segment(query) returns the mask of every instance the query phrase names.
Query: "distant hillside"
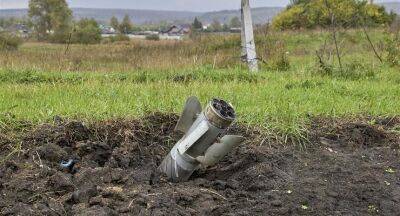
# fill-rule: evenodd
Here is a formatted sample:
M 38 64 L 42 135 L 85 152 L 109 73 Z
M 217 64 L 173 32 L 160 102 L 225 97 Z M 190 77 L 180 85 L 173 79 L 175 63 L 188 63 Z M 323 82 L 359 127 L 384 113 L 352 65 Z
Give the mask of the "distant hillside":
M 173 22 L 177 21 L 182 22 L 192 22 L 196 16 L 200 16 L 204 13 L 193 12 L 179 11 L 168 11 L 146 10 L 122 9 L 104 9 L 82 8 L 72 8 L 75 19 L 86 18 L 93 18 L 100 22 L 107 22 L 114 16 L 121 20 L 126 14 L 129 15 L 133 22 L 137 24 L 152 23 L 158 23 L 164 21 L 169 22 Z M 28 9 L 7 9 L 3 10 L 0 10 L 0 17 L 16 17 L 20 18 L 26 16 L 27 16 Z
M 240 17 L 240 10 L 229 10 L 209 12 L 205 13 L 185 11 L 168 11 L 146 10 L 124 9 L 104 9 L 82 8 L 72 8 L 75 19 L 86 18 L 93 18 L 103 23 L 108 22 L 112 16 L 115 16 L 121 20 L 125 14 L 129 15 L 134 23 L 138 24 L 166 22 L 187 23 L 193 21 L 195 17 L 199 17 L 203 23 L 210 23 L 215 19 L 219 20 L 222 23 L 228 23 L 234 16 Z M 269 22 L 280 12 L 285 9 L 282 7 L 263 7 L 261 8 L 253 8 L 252 11 L 253 19 L 256 24 Z M 27 9 L 4 9 L 0 11 L 0 17 L 17 17 L 19 18 L 27 16 Z M 400 2 L 390 2 L 388 3 L 381 3 L 381 5 L 385 6 L 388 11 L 393 11 L 398 14 L 400 14 Z
M 0 18 L 9 18 L 13 17 L 17 18 L 21 18 L 25 16 L 27 16 L 27 9 L 0 9 Z
M 387 10 L 388 11 L 392 11 L 400 15 L 400 2 L 389 2 L 387 3 L 382 3 L 379 5 L 383 5 Z
M 285 8 L 282 7 L 264 7 L 260 8 L 253 8 L 252 11 L 253 22 L 257 24 L 270 22 L 273 18 L 275 16 Z M 200 18 L 200 20 L 204 22 L 209 23 L 216 19 L 223 23 L 227 23 L 234 17 L 241 17 L 240 10 L 227 10 L 225 11 L 210 12 L 203 14 Z
M 86 17 L 93 18 L 101 22 L 108 22 L 112 16 L 116 16 L 120 21 L 126 14 L 129 15 L 134 23 L 142 24 L 147 23 L 159 23 L 163 21 L 172 22 L 178 21 L 181 22 L 192 22 L 196 16 L 200 16 L 202 13 L 193 12 L 171 11 L 142 10 L 124 9 L 94 9 L 74 8 L 73 13 L 75 18 L 82 18 Z
M 140 24 L 149 23 L 158 23 L 162 21 L 171 22 L 192 22 L 195 17 L 199 17 L 202 22 L 209 23 L 216 19 L 223 23 L 228 23 L 232 17 L 239 16 L 240 18 L 240 10 L 233 10 L 219 11 L 204 13 L 180 11 L 167 11 L 145 10 L 123 9 L 102 9 L 80 8 L 72 8 L 75 19 L 78 19 L 86 17 L 95 19 L 101 22 L 108 22 L 113 15 L 120 19 L 122 19 L 125 14 L 129 15 L 134 23 Z M 253 8 L 253 18 L 255 23 L 264 23 L 272 19 L 272 18 L 284 8 Z M 19 18 L 27 16 L 27 9 L 6 9 L 4 10 L 0 10 L 0 17 L 17 17 Z

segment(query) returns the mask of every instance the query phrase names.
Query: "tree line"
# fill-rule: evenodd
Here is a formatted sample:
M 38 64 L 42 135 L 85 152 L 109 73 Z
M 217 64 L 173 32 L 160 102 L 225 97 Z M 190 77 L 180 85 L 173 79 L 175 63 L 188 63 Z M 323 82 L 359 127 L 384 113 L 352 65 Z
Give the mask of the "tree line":
M 386 12 L 384 7 L 372 4 L 368 4 L 366 0 L 291 0 L 290 4 L 284 11 L 274 18 L 272 25 L 274 28 L 282 30 L 293 29 L 329 28 L 333 24 L 339 27 L 358 27 L 387 25 L 393 22 L 396 18 L 396 14 Z M 6 27 L 16 22 L 32 26 L 34 36 L 39 40 L 60 43 L 99 43 L 101 40 L 101 30 L 98 23 L 93 19 L 86 18 L 74 21 L 72 11 L 68 6 L 66 0 L 30 0 L 28 18 L 18 19 L 13 18 L 7 19 L 0 19 L 0 27 Z M 225 32 L 229 31 L 233 28 L 240 28 L 241 24 L 239 17 L 234 17 L 227 23 L 222 23 L 215 18 L 210 25 L 204 26 L 200 19 L 196 17 L 192 24 L 192 32 Z M 130 33 L 135 30 L 139 30 L 139 28 L 134 26 L 128 14 L 120 21 L 115 17 L 111 17 L 110 24 L 116 32 L 121 35 Z
M 240 28 L 241 26 L 241 20 L 238 18 L 240 17 L 232 17 L 229 23 L 224 23 L 222 24 L 218 19 L 214 19 L 210 25 L 204 26 L 202 22 L 200 21 L 198 17 L 197 16 L 194 20 L 194 21 L 192 24 L 192 30 L 195 31 L 214 32 L 227 32 L 229 31 L 233 28 Z
M 0 19 L 0 27 L 5 28 L 18 24 L 23 24 L 27 26 L 30 26 L 33 31 L 33 37 L 40 41 L 47 41 L 57 43 L 73 43 L 92 44 L 99 43 L 102 39 L 101 34 L 101 30 L 97 21 L 93 19 L 85 18 L 78 20 L 73 20 L 73 12 L 68 6 L 66 0 L 30 0 L 29 3 L 28 17 L 19 19 L 16 18 Z M 123 20 L 120 24 L 115 19 L 112 23 L 117 30 L 122 33 L 128 33 L 134 28 L 128 15 Z M 118 27 L 115 26 L 115 21 L 117 22 Z M 4 37 L 5 33 L 2 33 Z

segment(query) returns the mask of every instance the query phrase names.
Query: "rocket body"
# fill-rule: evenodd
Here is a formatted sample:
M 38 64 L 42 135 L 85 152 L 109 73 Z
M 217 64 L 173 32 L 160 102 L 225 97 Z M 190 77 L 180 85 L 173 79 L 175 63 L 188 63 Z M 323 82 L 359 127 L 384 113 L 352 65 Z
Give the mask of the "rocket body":
M 176 128 L 184 128 L 185 135 L 178 141 L 170 152 L 162 162 L 159 168 L 161 172 L 165 173 L 170 181 L 177 182 L 187 181 L 195 170 L 199 169 L 202 165 L 213 164 L 216 163 L 206 160 L 205 153 L 209 150 L 215 149 L 214 155 L 219 152 L 224 154 L 222 157 L 226 155 L 233 147 L 232 143 L 226 144 L 218 142 L 220 137 L 234 120 L 235 118 L 235 114 L 233 108 L 227 103 L 225 101 L 214 99 L 205 109 L 204 111 L 195 115 L 190 114 L 185 117 L 185 113 L 189 113 L 186 108 Z M 182 127 L 179 126 L 180 122 L 188 122 L 186 118 L 188 116 L 197 117 L 190 126 Z M 213 145 L 219 145 L 218 148 L 209 148 Z M 242 138 L 237 136 L 231 136 L 233 137 Z M 190 104 L 189 100 L 186 104 Z

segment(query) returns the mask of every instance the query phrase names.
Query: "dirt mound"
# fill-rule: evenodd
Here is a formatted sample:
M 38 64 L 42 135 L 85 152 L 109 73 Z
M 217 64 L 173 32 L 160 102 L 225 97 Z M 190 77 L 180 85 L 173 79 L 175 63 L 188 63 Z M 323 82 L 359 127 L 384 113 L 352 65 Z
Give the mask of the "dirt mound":
M 362 121 L 345 122 L 338 120 L 316 119 L 310 129 L 310 135 L 313 146 L 306 153 L 291 147 L 260 145 L 265 138 L 262 133 L 236 125 L 230 130 L 248 137 L 246 143 L 234 151 L 215 167 L 197 171 L 188 182 L 176 184 L 169 183 L 155 173 L 156 168 L 181 135 L 172 132 L 178 117 L 174 115 L 155 114 L 139 120 L 116 120 L 87 125 L 78 121 L 63 122 L 60 118 L 55 124 L 37 126 L 33 131 L 24 133 L 20 139 L 8 139 L 0 155 L 4 157 L 14 150 L 17 143 L 22 143 L 20 151 L 0 166 L 0 211 L 1 215 L 164 215 L 359 215 L 371 214 L 396 215 L 400 210 L 400 167 L 399 136 L 393 131 L 400 125 L 396 123 L 387 124 L 376 121 L 373 125 Z M 59 164 L 73 161 L 77 163 L 74 170 L 65 170 Z
M 311 132 L 315 138 L 325 140 L 325 142 L 335 143 L 343 147 L 354 148 L 364 148 L 377 146 L 398 145 L 398 135 L 400 132 L 400 120 L 397 118 L 379 118 L 381 119 L 366 118 L 361 120 L 337 119 L 319 118 L 315 118 L 313 122 Z

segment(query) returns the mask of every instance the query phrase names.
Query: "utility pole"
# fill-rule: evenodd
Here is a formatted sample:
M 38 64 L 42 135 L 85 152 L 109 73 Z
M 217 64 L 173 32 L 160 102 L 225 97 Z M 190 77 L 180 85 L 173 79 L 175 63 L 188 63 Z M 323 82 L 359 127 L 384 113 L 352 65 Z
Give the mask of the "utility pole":
M 258 63 L 256 51 L 256 47 L 254 37 L 253 27 L 253 23 L 251 14 L 251 10 L 249 0 L 242 0 L 241 3 L 242 28 L 241 32 L 242 48 L 242 60 L 247 63 L 251 72 L 258 72 Z

